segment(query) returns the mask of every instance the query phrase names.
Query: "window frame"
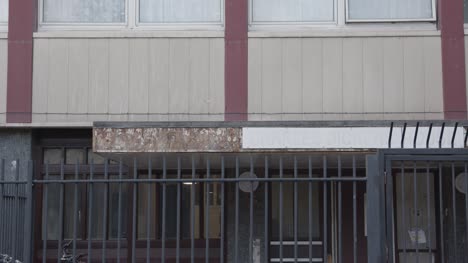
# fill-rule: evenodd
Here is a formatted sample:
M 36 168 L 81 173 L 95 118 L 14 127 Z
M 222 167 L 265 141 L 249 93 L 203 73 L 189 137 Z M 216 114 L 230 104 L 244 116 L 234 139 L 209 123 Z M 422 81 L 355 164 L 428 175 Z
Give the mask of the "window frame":
M 401 23 L 398 25 L 390 24 L 393 28 L 402 26 L 407 27 L 404 23 L 409 23 L 419 25 L 423 25 L 437 21 L 437 7 L 436 0 L 431 0 L 432 12 L 432 17 L 425 19 L 351 19 L 349 16 L 349 0 L 334 0 L 334 17 L 333 21 L 324 22 L 320 21 L 314 22 L 283 22 L 279 21 L 271 22 L 255 22 L 253 18 L 253 0 L 249 0 L 249 30 L 254 31 L 257 29 L 261 29 L 271 27 L 277 28 L 278 27 L 284 27 L 288 28 L 295 27 L 301 27 L 326 29 L 333 28 L 351 28 L 357 26 L 361 26 L 365 25 L 370 26 L 377 23 L 380 25 L 387 23 Z
M 223 30 L 225 23 L 225 0 L 219 0 L 221 3 L 221 17 L 219 22 L 179 23 L 141 23 L 139 17 L 139 10 L 140 0 L 125 0 L 125 21 L 120 23 L 110 22 L 111 23 L 67 22 L 48 22 L 44 21 L 44 0 L 39 0 L 38 11 L 38 25 L 39 31 L 60 30 L 124 30 L 133 31 L 153 29 L 162 30 L 176 30 L 187 29 L 192 30 L 196 29 L 209 30 Z
M 344 0 L 345 2 L 345 19 L 346 23 L 370 23 L 368 22 L 375 23 L 386 23 L 417 22 L 433 22 L 437 21 L 437 7 L 436 0 L 431 0 L 432 15 L 431 18 L 422 18 L 416 19 L 412 18 L 402 19 L 351 19 L 349 15 L 349 1 L 351 0 Z

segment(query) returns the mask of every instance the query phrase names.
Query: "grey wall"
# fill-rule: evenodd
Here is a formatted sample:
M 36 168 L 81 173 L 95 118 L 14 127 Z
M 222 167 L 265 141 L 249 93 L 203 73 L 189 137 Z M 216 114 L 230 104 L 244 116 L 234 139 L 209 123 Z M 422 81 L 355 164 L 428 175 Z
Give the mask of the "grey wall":
M 18 164 L 16 160 L 19 159 L 20 161 L 19 165 L 20 169 L 20 179 L 25 179 L 27 174 L 27 161 L 31 160 L 32 156 L 31 149 L 32 141 L 31 130 L 12 129 L 4 130 L 0 129 L 0 160 L 3 159 L 5 160 L 5 175 L 7 179 L 12 179 L 15 177 L 16 171 Z

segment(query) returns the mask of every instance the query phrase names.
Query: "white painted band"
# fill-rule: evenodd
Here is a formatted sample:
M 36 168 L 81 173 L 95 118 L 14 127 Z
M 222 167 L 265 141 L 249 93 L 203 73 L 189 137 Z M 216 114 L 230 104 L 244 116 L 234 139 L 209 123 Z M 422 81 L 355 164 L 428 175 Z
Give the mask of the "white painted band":
M 388 140 L 390 131 L 390 127 L 339 127 L 335 128 L 243 128 L 242 149 L 345 149 L 381 149 L 388 148 Z M 426 142 L 429 131 L 429 127 L 420 127 L 418 131 L 416 143 L 416 148 L 426 148 Z M 403 131 L 403 127 L 395 127 L 393 130 L 391 148 L 400 148 Z M 414 127 L 407 127 L 404 139 L 404 148 L 413 148 L 413 144 L 416 128 Z M 429 148 L 438 148 L 440 135 L 441 131 L 441 127 L 433 127 L 429 143 Z M 454 127 L 445 127 L 442 142 L 442 148 L 450 148 L 451 144 Z M 454 148 L 465 148 L 464 142 L 465 129 L 462 127 L 458 127 L 454 142 Z

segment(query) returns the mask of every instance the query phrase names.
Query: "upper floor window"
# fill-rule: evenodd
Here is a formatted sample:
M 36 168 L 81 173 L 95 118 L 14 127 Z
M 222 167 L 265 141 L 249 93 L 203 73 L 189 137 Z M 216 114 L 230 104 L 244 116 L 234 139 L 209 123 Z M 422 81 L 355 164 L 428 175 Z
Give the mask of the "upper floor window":
M 139 0 L 139 22 L 142 23 L 221 23 L 222 15 L 222 5 L 220 0 Z
M 91 26 L 99 25 L 104 26 L 121 26 L 131 28 L 142 26 L 188 25 L 221 25 L 223 21 L 223 0 L 40 0 L 41 5 L 40 22 L 41 26 Z
M 46 23 L 124 23 L 125 19 L 126 5 L 125 0 L 48 0 L 43 0 L 43 22 Z
M 468 0 L 464 0 L 464 23 L 467 24 L 468 24 Z
M 8 4 L 8 0 L 0 0 L 0 24 L 6 24 L 8 21 L 8 8 L 9 8 Z
M 404 0 L 348 0 L 348 4 L 347 21 L 380 21 L 378 20 L 386 21 L 428 21 L 435 20 L 435 0 L 410 0 L 412 1 Z
M 292 0 L 288 1 L 280 0 L 251 0 L 251 10 L 250 19 L 252 24 L 285 24 L 289 23 L 296 24 L 303 24 L 326 23 L 335 24 L 339 22 L 343 23 L 350 22 L 387 22 L 410 21 L 435 21 L 436 17 L 435 6 L 435 0 L 328 0 Z

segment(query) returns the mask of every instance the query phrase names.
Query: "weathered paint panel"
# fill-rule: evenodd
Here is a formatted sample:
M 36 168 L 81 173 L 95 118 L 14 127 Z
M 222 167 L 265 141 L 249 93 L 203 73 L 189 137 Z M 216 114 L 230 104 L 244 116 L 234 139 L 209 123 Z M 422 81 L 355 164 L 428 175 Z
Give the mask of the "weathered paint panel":
M 362 95 L 364 104 L 361 112 L 366 112 L 363 116 L 365 120 L 379 119 L 383 119 L 384 105 L 384 55 L 382 45 L 384 43 L 384 39 L 380 38 L 369 38 L 363 40 L 363 61 L 364 59 L 363 68 L 363 91 Z
M 343 112 L 349 113 L 351 119 L 363 120 L 362 112 L 364 111 L 364 90 L 363 79 L 366 75 L 363 72 L 363 61 L 365 57 L 363 54 L 363 49 L 366 50 L 363 46 L 362 39 L 355 39 L 352 38 L 343 40 Z
M 262 55 L 262 88 L 261 86 L 262 94 L 262 120 L 281 120 L 282 105 L 283 86 L 282 85 L 282 71 L 283 67 L 282 62 L 282 39 L 267 39 L 263 40 Z M 249 100 L 256 100 L 259 98 L 249 98 Z
M 109 47 L 109 39 L 89 39 L 89 73 L 88 110 L 89 114 L 88 119 L 89 121 L 102 120 L 106 120 L 107 116 L 109 99 L 108 92 L 109 94 L 109 56 L 110 52 Z
M 32 107 L 33 111 L 32 120 L 33 123 L 38 122 L 46 122 L 47 118 L 48 106 L 48 98 L 49 76 L 49 39 L 39 39 L 34 42 L 33 65 L 34 69 L 33 74 L 33 88 Z
M 322 39 L 316 39 L 310 38 L 302 40 L 302 72 L 302 111 L 304 114 L 304 120 L 322 120 L 323 116 L 321 113 L 323 112 L 323 66 L 322 68 L 323 58 L 322 54 L 323 50 L 323 43 Z
M 68 113 L 68 101 L 69 89 L 68 85 L 69 71 L 69 62 L 68 57 L 69 40 L 60 39 L 55 41 L 49 41 L 49 62 L 47 96 L 48 94 L 47 103 L 47 121 L 66 121 L 66 113 Z M 33 88 L 33 94 L 35 94 L 34 87 Z
M 93 149 L 97 152 L 200 152 L 225 152 L 240 151 L 241 145 L 242 128 L 126 128 L 122 129 L 118 128 L 94 128 L 93 133 Z
M 149 50 L 149 111 L 152 113 L 160 113 L 158 114 L 149 115 L 149 120 L 154 121 L 168 121 L 169 105 L 169 84 L 170 78 L 166 77 L 169 75 L 169 56 L 170 44 L 169 39 L 150 39 Z
M 34 110 L 33 122 L 44 124 L 60 122 L 69 125 L 76 123 L 90 123 L 94 121 L 167 121 L 224 120 L 224 43 L 222 38 L 63 38 L 59 39 L 49 38 L 37 38 L 34 43 L 34 56 L 33 106 Z
M 353 37 L 253 38 L 249 38 L 249 106 L 250 120 L 350 120 L 443 119 L 442 78 L 440 36 L 408 36 L 402 37 L 382 36 L 380 37 Z M 301 62 L 297 63 L 299 57 Z
M 6 108 L 7 86 L 7 52 L 8 48 L 7 41 L 6 39 L 0 39 L 0 124 L 2 124 L 6 122 L 6 112 L 7 108 Z

